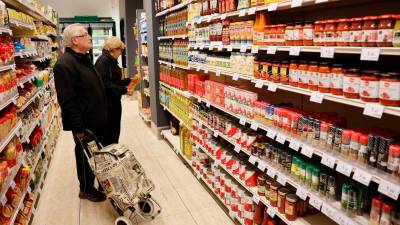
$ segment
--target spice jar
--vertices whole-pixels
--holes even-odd
[[[388,173],[392,174],[397,176],[399,171],[398,170],[400,163],[400,145],[391,145],[389,148],[389,152],[387,168]]]
[[[362,71],[362,74],[360,84],[360,99],[366,102],[379,102],[379,83],[380,77],[378,71]]]
[[[372,198],[372,201],[370,215],[370,225],[379,225],[380,217],[381,214],[382,200],[376,197]]]
[[[258,194],[262,196],[265,194],[265,185],[266,177],[262,175],[259,175],[257,179]]]
[[[331,83],[330,92],[335,95],[342,95],[343,93],[343,84],[344,70],[342,65],[340,64],[333,64],[332,66],[331,73],[331,77],[330,79]]]
[[[362,31],[362,18],[353,18],[351,19],[350,36],[349,45],[352,46],[361,46],[361,41],[363,32]]]
[[[343,84],[343,88],[344,96],[348,98],[359,98],[360,80],[360,71],[357,69],[348,69],[344,74]]]
[[[324,62],[321,62],[319,68],[319,78],[318,87],[318,91],[322,93],[329,93],[330,91],[330,82],[331,84],[330,78],[331,74],[331,70],[328,63]]]
[[[286,196],[290,193],[289,189],[285,188],[280,188],[278,192],[278,204],[277,202],[278,211],[283,214],[284,212],[285,214],[285,204]]]
[[[400,106],[400,74],[398,73],[388,73],[384,74],[381,74],[381,78],[379,86],[379,97],[380,101],[379,101],[382,105],[391,106]]]
[[[299,72],[298,67],[298,63],[295,61],[293,59],[290,63],[289,70],[289,85],[296,87],[298,86]]]
[[[324,36],[324,30],[325,22],[323,21],[316,21],[315,23],[313,35],[313,45],[316,46],[322,46],[324,45],[323,41],[324,42],[323,38]]]
[[[363,20],[362,35],[361,46],[366,47],[375,47],[377,43],[378,31],[378,17],[376,16],[366,16],[368,17],[364,17]]]
[[[283,84],[289,84],[289,62],[287,61],[282,61],[280,65],[280,82]]]
[[[267,79],[269,75],[268,74],[268,63],[266,62],[260,62],[260,69],[261,69],[260,73],[260,77],[261,79],[265,79],[265,80]]]
[[[324,28],[324,38],[323,36],[324,42],[324,46],[335,46],[336,44],[336,37],[335,37],[337,29],[337,24],[335,20],[328,20],[325,25]]]
[[[270,187],[272,182],[273,182],[272,180],[267,178],[265,185],[265,196],[268,201],[269,201],[270,193]]]
[[[337,21],[338,25],[336,35],[336,45],[339,46],[347,46],[349,45],[350,35],[350,20],[348,19],[340,19],[338,20]]]
[[[363,134],[361,135],[360,136],[360,147],[358,153],[357,161],[366,164],[368,161],[368,154],[367,150],[368,140],[368,136]]]
[[[308,69],[309,80],[308,81],[308,89],[316,91],[317,89],[318,91],[319,75],[319,70],[318,63],[314,61],[312,61],[309,66]]]
[[[298,46],[302,46],[303,44],[303,24],[300,22],[296,22],[293,31],[293,45]]]
[[[396,19],[396,15],[383,15],[379,17],[378,34],[377,42],[377,46],[380,47],[392,47],[393,35],[393,30],[395,25]]]
[[[387,225],[391,224],[391,215],[394,208],[394,206],[393,204],[384,202],[382,205],[382,210],[380,220],[380,225]]]
[[[314,28],[313,23],[312,21],[307,21],[304,23],[303,30],[303,38],[302,36],[303,41],[303,45],[306,46],[312,46],[313,44],[313,39],[314,35],[313,32]]]
[[[271,206],[275,207],[277,206],[278,196],[278,190],[280,186],[280,184],[276,182],[272,182],[270,188],[269,194],[269,199]]]
[[[297,213],[298,209],[297,205],[298,201],[298,197],[294,194],[289,194],[286,196],[285,207],[285,216],[289,221],[293,221],[297,219]]]
[[[294,44],[294,28],[293,23],[288,23],[286,27],[285,34],[285,45],[288,46],[293,46]]]
[[[286,24],[280,24],[276,26],[276,44],[280,46],[284,46],[285,44],[285,34]]]

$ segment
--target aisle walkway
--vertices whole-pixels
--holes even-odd
[[[163,213],[153,221],[139,224],[166,225],[230,225],[234,224],[202,186],[177,157],[168,145],[162,140],[157,140],[147,125],[142,121],[137,112],[137,101],[123,100],[123,107],[122,132],[120,142],[128,145],[133,149],[136,156],[142,164],[148,175],[156,183],[156,189],[153,194],[159,201],[163,207]],[[117,215],[108,202],[98,203],[92,203],[78,198],[78,181],[76,177],[75,161],[73,149],[74,145],[71,132],[62,132],[53,158],[34,220],[32,225],[112,225]]]

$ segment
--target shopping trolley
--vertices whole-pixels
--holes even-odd
[[[94,134],[90,131],[86,130],[86,135],[83,137],[74,136],[80,143],[88,160],[90,166],[94,173],[99,184],[102,188],[113,206],[120,216],[115,220],[115,225],[132,225],[133,219],[138,219],[138,217],[144,220],[151,220],[161,213],[161,206],[150,194],[155,188],[154,183],[146,177],[145,171],[128,147],[129,146],[118,144],[114,144],[104,147],[102,145]]]

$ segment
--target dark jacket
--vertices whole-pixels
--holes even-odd
[[[107,125],[107,105],[104,86],[102,80],[96,71],[88,54],[81,54],[74,52],[71,48],[66,48],[65,52],[57,61],[54,68],[55,83],[56,87],[58,101],[62,111],[63,130],[71,130],[74,132],[80,132],[86,129],[101,129]]]
[[[127,87],[131,81],[130,79],[122,79],[122,73],[117,60],[113,57],[106,51],[103,51],[102,55],[96,61],[95,65],[97,72],[101,75],[106,91],[107,95],[107,99],[109,106],[115,105],[116,104],[120,104],[121,98],[122,95],[127,93]]]

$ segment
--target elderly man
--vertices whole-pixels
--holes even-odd
[[[66,47],[65,52],[58,60],[54,68],[55,82],[58,100],[62,113],[63,129],[67,131],[71,131],[75,136],[84,137],[86,129],[90,130],[105,144],[106,137],[105,130],[107,123],[107,110],[105,90],[101,78],[97,73],[88,52],[93,47],[91,38],[83,26],[79,24],[73,24],[66,27],[63,33],[63,38]],[[77,173],[80,186],[79,198],[97,202],[104,201],[106,198],[104,194],[94,188],[94,183],[95,177],[84,154],[82,147],[75,138],[75,150]]]

